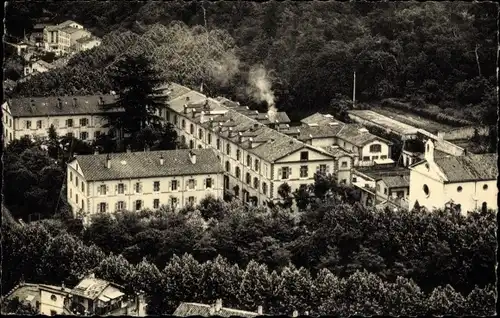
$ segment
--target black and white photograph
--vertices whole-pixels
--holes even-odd
[[[1,277],[1,315],[234,317],[283,316],[363,316],[495,316],[497,299],[498,115],[499,3],[492,1],[156,1],[8,1],[4,2],[2,130]]]

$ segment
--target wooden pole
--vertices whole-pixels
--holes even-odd
[[[352,98],[353,106],[355,105],[356,93],[356,71],[354,71],[353,80],[353,96]]]

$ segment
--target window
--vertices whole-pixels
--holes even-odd
[[[488,210],[487,203],[485,202],[482,203],[482,207],[481,209],[483,213],[486,213]]]
[[[121,183],[117,185],[117,189],[116,189],[118,194],[124,194],[125,190],[125,185],[122,183]]]
[[[240,179],[241,173],[239,166],[238,168],[237,166],[235,170],[236,178],[239,179]]]
[[[488,189],[488,185],[486,184],[484,185],[483,186],[483,190],[487,190]]]
[[[192,140],[190,140],[189,144],[191,145],[189,146],[191,150],[192,149],[194,148],[194,141]]]
[[[372,156],[372,160],[378,160],[379,158],[379,156]]]
[[[142,184],[140,182],[136,182],[135,185],[134,190],[135,188],[135,193],[141,193],[142,191]]]
[[[70,194],[70,198],[72,198],[72,189],[70,189],[69,192]]]
[[[75,194],[75,202],[78,203],[79,199],[78,194]]]
[[[100,195],[106,195],[107,193],[107,188],[109,188],[105,185],[100,185],[99,187],[99,191],[98,191]]]
[[[98,139],[100,136],[100,131],[95,131],[94,134],[95,139]]]
[[[81,191],[84,192],[85,190],[84,182],[82,180],[81,185]]]
[[[229,161],[226,161],[225,166],[226,171],[229,172],[230,172],[230,165]]]
[[[70,178],[70,182],[74,181],[73,180],[73,174],[70,170],[70,175],[69,173]]]
[[[50,315],[53,316],[57,315],[57,312],[54,310],[50,310]],[[52,297],[56,297],[55,296],[51,296],[51,298],[52,300]]]
[[[429,197],[430,193],[429,187],[425,184],[423,186],[423,190],[426,196]]]
[[[239,162],[241,155],[241,151],[238,149],[237,149],[236,154],[236,158]]]
[[[250,173],[246,173],[246,183],[249,184],[251,183],[251,177]]]
[[[73,138],[73,133],[71,132],[69,132],[65,135],[69,138]]]
[[[217,138],[216,142],[216,146],[217,150],[220,150],[220,139]]]
[[[380,192],[380,186],[378,183],[376,186],[376,191],[379,192]]]
[[[73,127],[73,119],[67,119],[66,122],[66,126],[69,127]]]
[[[170,112],[168,111],[166,111],[166,119],[169,123],[170,121]]]
[[[462,192],[463,188],[460,186],[457,187],[457,192]]]
[[[87,140],[88,138],[88,132],[80,132],[80,139],[83,140]]]
[[[182,119],[181,124],[182,129],[185,129],[185,121],[186,120]]]
[[[308,176],[308,166],[301,166],[300,169],[300,177],[303,178],[307,178]]]
[[[346,179],[342,179],[341,182],[341,184],[346,184],[347,182],[347,180]]]
[[[203,138],[203,130],[201,129],[199,129],[198,134],[198,138],[201,139]]]
[[[210,132],[208,135],[208,144],[210,144],[211,146],[212,140],[212,135]]]
[[[259,169],[259,163],[260,163],[258,159],[255,159],[255,165],[254,163],[255,168],[255,172],[256,170],[258,173]]]
[[[174,123],[177,127],[178,123],[178,116],[176,115],[174,115]]]
[[[176,207],[178,203],[178,199],[176,197],[172,197],[170,198],[171,202],[171,207],[174,208]]]
[[[265,194],[267,194],[267,185],[264,181],[262,184],[262,192]]]
[[[357,182],[357,178],[356,177],[352,177],[352,182],[355,183]]]
[[[300,160],[303,161],[307,161],[308,159],[308,152],[306,151],[304,151],[300,153]]]
[[[192,124],[190,124],[190,134],[193,134],[194,132],[194,125]]]
[[[153,207],[154,209],[158,209],[160,204],[160,200],[158,199],[154,199],[153,203]]]
[[[291,173],[291,169],[288,167],[284,167],[282,168],[281,169],[281,173],[277,173],[280,174],[281,174],[281,179],[288,179]]]
[[[9,127],[12,127],[12,119],[9,119]]]
[[[159,181],[155,181],[154,184],[153,191],[155,192],[159,192],[160,190],[160,183]]]
[[[185,145],[186,145],[186,138],[183,134],[181,137],[182,144]]]
[[[189,179],[188,182],[188,188],[192,190],[195,189],[196,184],[196,180],[192,179]]]
[[[198,145],[198,149],[202,149],[202,145]]]
[[[99,205],[99,212],[103,213],[106,212],[107,204],[108,203],[102,202]]]
[[[387,155],[383,155],[379,158],[383,159],[387,159]]]
[[[88,122],[88,119],[86,118],[81,118],[79,122],[80,122],[80,126],[85,127],[83,126],[87,126]]]
[[[210,189],[208,188],[212,188],[212,180],[211,178],[207,178],[205,181],[205,188]]]
[[[388,195],[387,194],[388,190],[386,189],[388,188],[384,188],[384,194]]]
[[[260,188],[259,187],[259,181],[257,177],[254,177],[253,182],[253,187],[256,189]]]
[[[348,162],[346,161],[342,161],[341,163],[341,167],[344,168],[348,167]]]
[[[370,145],[370,149],[369,147],[371,153],[376,153],[381,152],[381,145],[379,144],[373,144],[375,145]]]
[[[37,129],[41,129],[42,127],[42,121],[41,120],[37,120],[36,125]]]
[[[119,211],[125,210],[126,209],[126,205],[124,201],[118,201],[116,205],[117,206],[116,210]]]
[[[84,201],[82,198],[81,203],[81,208],[83,211],[84,207]]]
[[[227,144],[226,147],[226,154],[229,155],[230,155],[231,151],[231,149],[230,144]]]
[[[178,186],[178,181],[176,180],[172,180],[171,183],[171,189],[172,191],[176,191]]]
[[[247,155],[247,166],[249,166],[250,168],[252,161],[252,160],[250,156],[251,155]]]
[[[327,165],[323,164],[319,166],[319,172],[322,174],[326,174],[327,169]]]
[[[135,210],[137,211],[141,210],[142,206],[142,201],[140,200],[136,200],[135,203]]]
[[[31,127],[31,121],[27,120],[26,123],[26,129],[30,129]]]
[[[190,205],[194,205],[195,203],[195,198],[194,196],[190,196],[189,198],[188,196],[188,204]]]
[[[363,159],[363,161],[370,161],[370,157],[368,156],[364,156]]]

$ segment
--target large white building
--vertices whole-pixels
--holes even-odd
[[[197,204],[209,194],[216,198],[223,199],[223,170],[213,149],[204,149],[188,150],[180,150],[133,152],[106,154],[78,155],[67,165],[67,199],[75,215],[79,213],[84,216],[88,216],[98,213],[109,213],[123,210],[136,211],[144,209],[157,209],[164,205],[168,205],[174,208],[181,208],[189,204]]]
[[[207,148],[215,150],[219,161],[223,166],[226,173],[224,177],[224,190],[245,202],[262,205],[270,201],[279,201],[278,188],[286,182],[291,188],[292,192],[301,186],[313,183],[315,172],[335,173],[336,158],[327,151],[300,141],[276,130],[281,128],[286,129],[288,125],[278,118],[268,118],[270,114],[262,116],[247,108],[221,98],[216,99],[208,98],[200,93],[176,84],[171,84],[168,88],[169,99],[165,119],[174,125],[181,141],[191,148]]]
[[[103,116],[107,111],[102,107],[116,102],[117,95],[93,95],[91,96],[72,96],[19,98],[9,99],[2,104],[4,135],[4,143],[7,144],[15,139],[20,139],[26,136],[33,138],[37,137],[42,139],[47,137],[49,127],[53,125],[59,136],[72,136],[80,139],[84,141],[89,141],[93,140],[100,135],[108,132],[109,128],[103,126],[108,122]]]
[[[54,26],[46,26],[43,30],[43,37],[44,49],[47,51],[56,53],[57,55],[69,53],[75,51],[80,51],[88,49],[87,47],[83,47],[77,42],[82,39],[91,39],[93,35],[80,24],[70,20],[69,20]],[[102,42],[98,41],[93,43],[90,47],[98,46]]]
[[[462,213],[478,209],[497,209],[497,197],[498,193],[497,182],[498,173],[497,160],[498,154],[475,154],[456,156],[440,153],[435,153],[434,144],[430,139],[425,146],[425,159],[410,166],[410,208],[414,207],[416,203],[430,210],[442,208],[451,201],[456,205],[460,205]]]

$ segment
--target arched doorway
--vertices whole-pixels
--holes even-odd
[[[484,202],[483,201],[481,211],[484,213],[486,213],[488,209],[487,204],[488,203]]]

